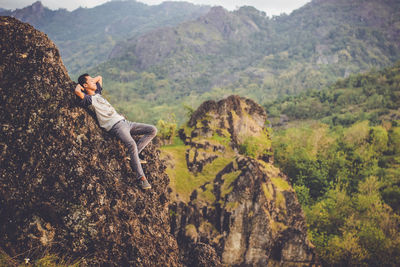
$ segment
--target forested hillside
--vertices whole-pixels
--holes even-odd
[[[397,1],[359,0],[350,1],[337,0],[333,1],[313,1],[289,15],[268,18],[266,14],[251,7],[243,7],[232,13],[218,7],[212,8],[208,14],[196,20],[183,23],[175,27],[160,29],[118,44],[112,52],[110,61],[90,71],[104,75],[112,100],[125,110],[128,117],[151,122],[174,113],[180,123],[184,121],[183,103],[192,107],[199,105],[203,100],[216,98],[234,93],[255,99],[263,104],[282,96],[299,93],[310,88],[320,89],[334,82],[339,78],[347,77],[351,74],[391,65],[400,57],[400,7]]]
[[[275,129],[273,137],[274,159],[278,166],[290,177],[306,215],[312,242],[317,248],[318,254],[326,265],[338,265],[397,266],[400,262],[400,141],[400,62],[393,67],[365,74],[353,75],[322,91],[311,91],[296,97],[290,97],[266,107],[272,116],[280,115],[281,128]],[[289,119],[282,126],[282,117]]]
[[[348,126],[358,121],[368,120],[375,125],[380,124],[385,121],[400,120],[400,61],[393,66],[382,70],[377,70],[364,74],[355,74],[346,79],[339,80],[331,86],[321,90],[309,90],[297,96],[288,96],[265,105],[269,113],[270,119],[273,123],[279,125],[282,117],[286,117],[291,121],[312,119],[321,121],[325,123],[333,126],[337,125]]]
[[[22,21],[27,22],[48,35],[56,44],[60,49],[63,61],[72,77],[78,76],[80,72],[85,72],[87,68],[92,67],[106,60],[112,49],[117,43],[128,38],[131,38],[160,27],[173,26],[187,20],[196,18],[206,13],[210,8],[206,6],[199,6],[184,2],[166,2],[159,5],[149,6],[145,4],[131,0],[127,1],[113,1],[91,8],[79,8],[71,12],[64,9],[55,10],[51,10],[47,8],[39,1],[25,8],[12,11],[8,10],[0,11],[0,15],[12,16]]]

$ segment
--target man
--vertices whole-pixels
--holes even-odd
[[[119,138],[128,148],[131,161],[131,166],[137,175],[139,185],[143,190],[152,189],[144,174],[139,157],[139,154],[152,139],[156,136],[157,132],[156,127],[147,124],[132,122],[129,121],[119,114],[116,111],[106,99],[101,95],[102,91],[102,77],[98,76],[93,78],[86,73],[78,77],[78,84],[75,89],[75,93],[80,99],[82,105],[86,107],[91,105],[94,107],[97,119],[101,127]],[[132,135],[143,135],[136,144],[135,140],[132,137]]]

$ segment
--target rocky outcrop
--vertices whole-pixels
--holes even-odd
[[[0,95],[2,104],[0,110],[1,125],[0,158],[0,248],[16,259],[30,258],[34,259],[45,252],[59,254],[68,259],[79,259],[83,265],[150,266],[181,266],[177,244],[169,229],[168,202],[167,186],[170,181],[164,171],[165,167],[159,159],[159,152],[153,144],[144,150],[144,157],[149,163],[143,169],[154,188],[149,192],[143,192],[136,186],[122,143],[99,127],[93,114],[78,106],[73,91],[75,85],[69,78],[56,47],[46,36],[29,25],[9,17],[0,17]]]
[[[57,12],[51,10],[45,7],[40,1],[36,1],[31,5],[21,9],[17,9],[13,11],[9,10],[3,13],[2,15],[12,16],[13,17],[17,18],[22,21],[29,22],[29,23],[38,27],[44,26],[45,22],[52,18],[55,16]]]
[[[254,101],[236,96],[232,96],[218,102],[212,101],[205,102],[193,114],[186,127],[179,132],[187,147],[186,154],[193,154],[191,164],[187,166],[195,178],[202,169],[211,169],[214,161],[199,161],[195,173],[192,168],[197,155],[201,153],[218,155],[217,159],[225,158],[228,163],[219,170],[202,185],[193,191],[188,202],[177,201],[169,207],[172,219],[171,230],[176,237],[182,250],[195,244],[204,243],[214,248],[222,264],[229,266],[306,266],[316,264],[317,260],[313,245],[308,241],[305,219],[295,193],[287,177],[277,168],[273,166],[270,154],[270,138],[265,125],[266,112]]]
[[[216,102],[211,100],[203,103],[193,114],[188,122],[188,126],[194,129],[190,132],[190,136],[181,136],[185,141],[190,143],[195,146],[195,142],[190,142],[197,137],[210,137],[216,134],[230,139],[231,145],[234,148],[238,149],[241,143],[243,143],[245,138],[259,136],[265,133],[265,122],[267,118],[266,112],[257,104],[253,100],[243,98],[236,96],[231,96],[226,99]],[[264,136],[269,140],[268,135]]]

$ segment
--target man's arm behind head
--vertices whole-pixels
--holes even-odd
[[[79,84],[77,84],[77,85],[74,92],[75,92],[75,93],[80,99],[84,99],[85,94],[83,92],[84,88]]]
[[[98,76],[94,78],[93,78],[95,83],[99,83],[102,88],[102,76]]]

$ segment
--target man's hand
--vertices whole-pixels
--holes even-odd
[[[79,84],[78,83],[75,89],[75,94],[82,99],[84,99],[84,94],[85,96],[84,92],[83,94],[84,88]]]
[[[96,76],[98,77],[94,77],[93,79],[95,83],[99,82],[100,86],[102,86],[102,76]]]

